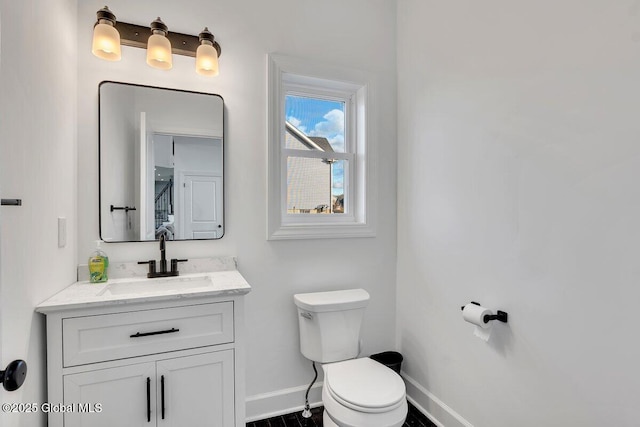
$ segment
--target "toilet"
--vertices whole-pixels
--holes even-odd
[[[369,300],[369,295],[363,288],[337,291],[297,294],[293,296],[298,312],[301,353],[308,359],[322,364],[324,375],[322,399],[324,405],[323,426],[331,427],[402,427],[408,411],[405,384],[401,377],[391,369],[367,357],[357,358],[360,352],[360,332],[363,315]]]

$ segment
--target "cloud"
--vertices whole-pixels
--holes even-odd
[[[328,140],[334,151],[339,152],[344,152],[344,136],[345,135],[341,134],[329,139]]]
[[[344,112],[335,108],[323,116],[325,120],[317,123],[309,133],[310,136],[326,137],[329,142],[335,151],[342,152],[344,151]]]
[[[302,121],[299,119],[293,116],[289,116],[288,118],[287,116],[287,121],[297,128],[301,131],[305,133],[306,133],[306,126],[302,126]]]
[[[326,120],[325,121],[319,122],[315,125],[315,129],[311,132],[315,132],[313,136],[319,136],[328,137],[331,135],[340,134],[344,134],[344,112],[336,109],[330,111],[322,117]]]
[[[293,116],[288,116],[287,121],[301,131],[309,136],[325,137],[336,152],[344,152],[345,141],[344,138],[344,112],[334,108],[323,116],[324,120],[319,122],[314,125],[313,129],[308,130],[306,126],[302,124],[302,120]]]

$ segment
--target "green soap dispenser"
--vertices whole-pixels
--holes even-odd
[[[108,257],[105,252],[101,250],[100,246],[102,241],[98,240],[96,242],[96,251],[93,252],[89,258],[88,263],[89,272],[90,278],[90,283],[105,283],[108,279],[108,270],[109,262]]]

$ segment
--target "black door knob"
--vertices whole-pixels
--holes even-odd
[[[4,388],[8,391],[14,391],[21,387],[24,382],[26,378],[27,372],[27,365],[25,361],[21,360],[15,360],[10,363],[4,371],[0,371],[0,381],[3,385]]]

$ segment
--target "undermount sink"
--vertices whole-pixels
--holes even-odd
[[[211,287],[213,283],[210,275],[199,275],[197,276],[181,276],[165,278],[149,279],[143,279],[132,281],[121,281],[109,283],[98,295],[115,295],[142,294],[164,292],[192,290],[207,287]]]

